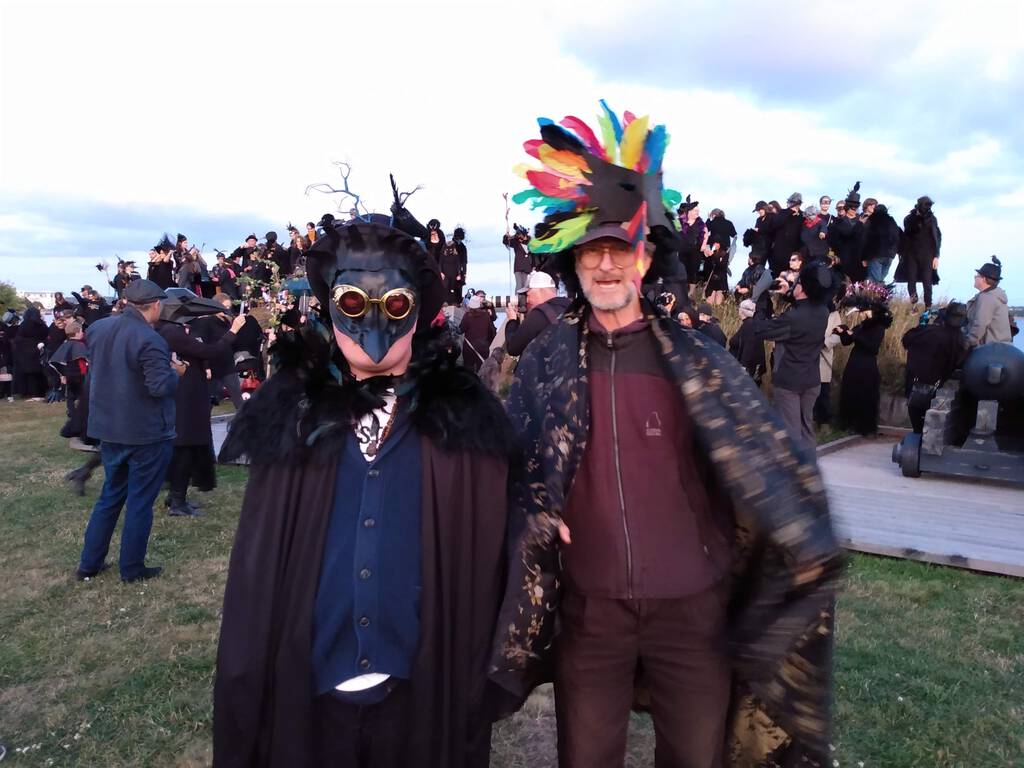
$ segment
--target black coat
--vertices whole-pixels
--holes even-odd
[[[753,318],[743,320],[737,332],[729,339],[728,350],[744,368],[754,381],[760,386],[763,375],[766,369],[765,347],[764,342],[756,338],[754,331]]]
[[[147,279],[157,284],[160,288],[164,289],[174,287],[173,266],[170,261],[162,262],[150,262],[147,271]]]
[[[839,261],[839,267],[851,281],[856,282],[863,281],[867,275],[867,268],[863,263],[864,259],[863,248],[864,250],[865,225],[856,217],[851,218],[844,216],[836,221],[830,229],[830,243]]]
[[[460,324],[460,331],[464,334],[463,361],[465,365],[474,371],[478,371],[480,367],[489,355],[490,345],[496,335],[496,330],[490,314],[485,308],[467,310]]]
[[[42,319],[37,309],[30,307],[25,312],[21,324],[16,328],[12,343],[12,355],[15,368],[21,375],[41,373],[43,369],[38,345],[46,341],[49,331],[48,327]]]
[[[795,392],[801,392],[820,386],[819,358],[825,335],[829,312],[826,306],[806,300],[797,301],[789,310],[777,317],[770,317],[770,296],[765,292],[759,298],[756,313],[753,319],[754,334],[757,339],[777,342],[772,375],[773,386]]]
[[[802,214],[791,210],[787,208],[777,213],[768,215],[764,219],[764,227],[768,236],[771,240],[771,250],[769,258],[769,263],[772,275],[776,277],[788,268],[790,256],[794,253],[801,251],[802,242],[801,235],[804,219]]]
[[[939,256],[941,247],[941,233],[935,216],[930,211],[923,215],[915,208],[904,218],[904,230],[909,248],[914,255],[923,258],[931,259]]]
[[[263,330],[256,318],[251,315],[247,315],[245,323],[238,333],[234,344],[234,348],[236,352],[242,351],[247,352],[256,358],[260,358],[263,350],[263,345],[264,337]]]
[[[534,266],[532,257],[526,245],[519,240],[517,236],[513,235],[504,235],[502,244],[513,249],[513,272],[530,273]]]
[[[313,605],[333,498],[338,459],[352,421],[366,395],[350,378],[337,385],[326,369],[327,360],[338,360],[336,348],[324,353],[308,328],[300,343],[310,347],[281,355],[294,364],[271,376],[233,420],[221,459],[245,453],[252,466],[229,567],[214,687],[214,765],[218,768],[314,768],[312,662]],[[419,645],[411,669],[409,718],[395,738],[404,739],[405,765],[421,768],[480,768],[488,763],[493,688],[486,682],[487,659],[503,588],[506,568],[506,486],[513,435],[502,406],[471,373],[432,353],[430,343],[421,346],[407,376],[412,403],[411,420],[422,446],[422,586]],[[287,334],[278,343],[284,345],[299,334]]]
[[[230,320],[214,315],[197,318],[190,323],[190,332],[207,344],[216,344],[228,333],[231,324]],[[234,351],[237,341],[237,337],[233,337],[230,344],[226,346],[218,346],[219,352],[215,357],[207,359],[206,366],[210,369],[212,377],[219,378],[235,372]]]
[[[914,260],[917,264],[924,266],[939,256],[941,245],[941,233],[934,215],[930,211],[925,215],[920,214],[917,209],[913,209],[904,219],[904,228],[899,244],[899,261],[893,277],[896,282],[907,282],[907,261]],[[933,285],[940,283],[938,270],[934,268],[931,272]]]
[[[877,361],[877,357],[886,332],[886,323],[879,318],[869,318],[851,331],[841,336],[843,345],[854,345],[844,371],[840,391],[840,422],[862,435],[871,435],[877,433],[881,381]]]
[[[7,368],[9,374],[12,363],[12,340],[15,335],[16,327],[12,327],[0,322],[0,368]]]
[[[717,320],[712,320],[707,322],[699,322],[695,327],[696,330],[703,334],[723,348],[727,345],[726,337]]]
[[[919,326],[906,331],[902,339],[902,345],[907,351],[906,377],[909,384],[916,380],[926,384],[941,384],[962,364],[968,352],[968,348],[964,334],[960,328],[943,324],[939,325]]]
[[[176,392],[176,429],[175,446],[190,446],[213,445],[210,417],[212,408],[206,374],[206,366],[226,349],[230,351],[230,346],[234,339],[234,333],[226,332],[217,343],[205,343],[186,331],[186,327],[175,323],[163,322],[157,328],[172,351],[190,365],[181,377]]]
[[[868,261],[895,257],[899,246],[901,233],[899,226],[892,216],[880,206],[867,220],[862,255],[863,259]]]
[[[54,323],[49,326],[46,339],[44,343],[44,347],[47,357],[52,356],[55,351],[66,341],[67,337],[64,329]]]

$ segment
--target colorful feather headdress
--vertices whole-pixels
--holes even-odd
[[[524,147],[529,155],[540,161],[540,169],[523,164],[516,167],[517,172],[529,181],[532,187],[513,196],[513,202],[542,210],[545,217],[530,245],[532,252],[553,253],[569,249],[590,230],[610,223],[621,224],[633,242],[642,242],[649,228],[658,225],[675,228],[671,212],[682,198],[677,191],[663,189],[662,163],[669,136],[663,124],[649,128],[649,117],[637,117],[627,110],[621,121],[602,99],[598,122],[601,138],[580,118],[567,116],[557,124],[546,118],[539,118],[541,138],[525,142]]]

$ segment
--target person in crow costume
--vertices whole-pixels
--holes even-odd
[[[504,586],[507,476],[514,440],[503,408],[472,373],[456,364],[456,347],[432,324],[446,296],[437,267],[419,241],[390,225],[397,218],[377,217],[341,223],[325,217],[322,234],[308,252],[308,275],[321,309],[296,331],[281,333],[272,351],[276,370],[241,409],[232,424],[220,458],[248,457],[250,475],[228,573],[214,691],[214,766],[475,768],[488,765],[491,721],[487,658]]]
[[[676,277],[680,243],[670,209],[680,202],[660,181],[667,129],[627,112],[621,121],[604,103],[598,132],[575,117],[541,122],[541,140],[525,145],[545,166],[528,174],[534,189],[518,194],[515,202],[533,201],[546,212],[531,247],[547,253],[577,300],[530,344],[520,358],[509,396],[509,412],[524,444],[525,477],[512,487],[511,528],[524,531],[516,540],[492,661],[492,679],[522,698],[539,682],[554,679],[560,768],[622,768],[631,704],[649,704],[654,719],[657,766],[822,766],[829,757],[828,745],[833,597],[841,560],[812,450],[793,440],[743,368],[719,345],[668,317],[645,298],[644,283]]]

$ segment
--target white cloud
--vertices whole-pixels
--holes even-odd
[[[742,232],[755,199],[783,198],[798,189],[808,201],[826,192],[836,198],[858,179],[900,219],[918,195],[949,183],[964,185],[1005,172],[1007,155],[1016,149],[996,134],[975,133],[945,157],[920,159],[894,136],[839,124],[826,109],[757,106],[748,93],[684,82],[664,88],[598,74],[563,45],[564,32],[586,26],[613,34],[632,16],[656,25],[658,3],[648,8],[616,2],[531,2],[254,4],[247,2],[103,5],[7,4],[0,13],[0,65],[4,73],[0,98],[0,189],[8,199],[41,196],[203,211],[228,218],[302,223],[336,207],[332,199],[302,192],[308,183],[339,180],[331,160],[348,160],[354,167],[352,183],[372,209],[386,210],[390,202],[389,171],[404,190],[423,183],[409,205],[420,217],[438,216],[449,232],[457,221],[470,230],[471,279],[494,290],[504,287],[505,253],[497,241],[504,226],[503,194],[523,187],[510,168],[525,159],[521,142],[537,135],[536,116],[593,118],[602,96],[617,110],[632,109],[667,125],[674,138],[666,159],[666,182],[712,207],[723,207]],[[1019,7],[990,28],[998,43],[979,47],[984,12],[954,13],[932,4],[886,9],[886,24],[898,30],[923,9],[928,35],[898,58],[922,66],[951,50],[996,79],[1017,68],[1022,44],[1006,30],[1021,18]],[[983,206],[966,218],[937,199],[950,260],[949,280],[964,294],[981,245],[971,233],[993,233],[983,251],[1007,251],[1021,239],[1018,221]],[[0,272],[37,289],[41,280],[60,280],[60,272],[28,268],[10,255],[29,253],[37,231],[60,226],[14,212],[0,217]],[[807,60],[807,67],[863,67],[862,46],[874,45],[872,66],[895,67],[874,35],[877,11],[851,14],[843,35],[831,42],[835,61]],[[809,36],[838,11],[812,5],[800,29]],[[110,251],[141,253],[160,232],[154,231],[142,242],[111,243]],[[886,113],[863,116],[884,128]],[[666,49],[663,66],[671,70],[674,54]],[[511,218],[536,221],[521,208]],[[27,30],[45,30],[45,44]],[[1011,195],[993,204],[1018,205]],[[726,39],[721,56],[733,55]]]

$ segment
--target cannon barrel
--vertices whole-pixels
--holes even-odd
[[[962,383],[970,393],[980,400],[996,400],[1003,402],[1024,396],[1024,351],[1009,343],[995,342],[976,347],[970,354],[963,367]]]

